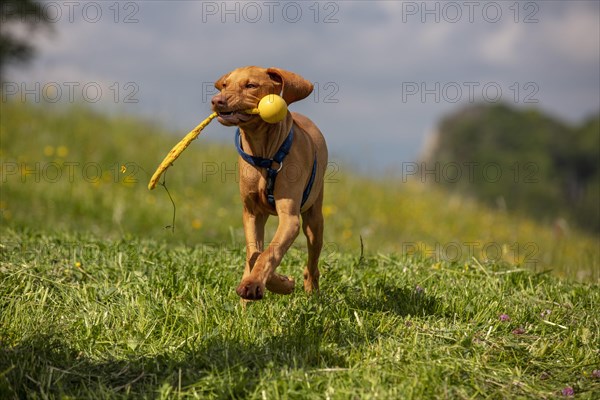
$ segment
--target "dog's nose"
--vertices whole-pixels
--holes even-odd
[[[226,102],[225,97],[221,94],[220,93],[212,97],[212,99],[211,102],[214,107],[218,107],[216,106],[222,107],[226,106]]]

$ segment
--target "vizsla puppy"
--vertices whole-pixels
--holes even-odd
[[[242,111],[254,108],[263,97],[270,94],[279,94],[289,104],[307,97],[313,91],[313,84],[298,75],[281,69],[250,66],[236,69],[220,78],[214,85],[221,92],[212,98],[212,108],[218,115],[218,121],[225,126],[237,126],[236,145],[239,153],[240,191],[243,207],[243,221],[247,253],[243,277],[235,292],[242,298],[248,300],[258,300],[263,298],[266,289],[279,294],[288,294],[292,292],[295,284],[294,280],[274,272],[299,233],[302,217],[302,228],[308,242],[308,260],[304,275],[304,288],[307,293],[318,290],[319,273],[318,262],[323,242],[323,220],[322,209],[325,172],[328,160],[326,144],[321,132],[311,120],[301,114],[289,112],[281,122],[271,124],[264,121],[257,115],[246,114]],[[271,243],[264,250],[264,228],[269,215],[278,215],[279,225]]]

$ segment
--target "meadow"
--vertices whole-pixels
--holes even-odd
[[[200,137],[167,172],[167,185],[148,192],[146,185],[151,173],[174,143],[187,132],[173,134],[150,122],[126,116],[104,116],[84,107],[51,107],[3,102],[0,126],[1,195],[0,300],[0,398],[17,398],[551,398],[569,396],[592,399],[600,394],[600,253],[598,237],[494,209],[483,206],[473,200],[412,181],[359,176],[333,158],[326,174],[326,242],[321,263],[322,293],[307,297],[299,285],[291,296],[271,295],[244,310],[234,291],[243,269],[244,251],[235,149]],[[301,236],[279,269],[300,281],[306,254]],[[266,235],[272,235],[277,221],[273,217]]]

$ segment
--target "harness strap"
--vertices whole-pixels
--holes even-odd
[[[315,153],[313,166],[311,176],[307,185],[303,193],[303,196],[301,206],[305,203],[309,196],[316,176],[317,166],[317,158],[316,153]]]
[[[236,148],[240,156],[248,163],[253,166],[267,169],[267,183],[266,188],[267,200],[270,205],[275,207],[274,188],[277,175],[283,167],[283,161],[290,151],[294,135],[293,125],[287,137],[278,150],[272,159],[250,155],[243,150],[242,146],[240,129],[236,129],[235,142]],[[310,194],[316,175],[317,163],[316,154],[310,179],[304,191],[301,206],[304,204]],[[272,168],[274,162],[278,164],[278,169]]]
[[[240,156],[247,162],[253,166],[270,169],[274,161],[280,164],[290,151],[293,140],[294,132],[293,133],[293,126],[287,137],[277,152],[272,159],[264,158],[256,156],[251,155],[245,152],[242,147],[240,129],[238,128],[236,132],[235,140],[236,148]]]

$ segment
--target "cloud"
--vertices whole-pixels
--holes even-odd
[[[351,159],[360,154],[366,143],[372,143],[374,164],[385,164],[417,158],[426,131],[431,129],[442,115],[468,102],[465,82],[478,82],[479,98],[483,84],[493,81],[502,87],[505,101],[514,102],[512,87],[523,91],[525,83],[533,81],[538,85],[537,105],[574,121],[600,108],[599,47],[600,6],[598,2],[537,2],[536,23],[523,24],[526,3],[520,2],[519,20],[515,22],[511,2],[497,2],[503,9],[502,19],[493,23],[482,17],[482,6],[474,10],[472,22],[467,9],[463,8],[460,20],[455,20],[447,3],[371,1],[334,2],[296,2],[302,9],[302,18],[291,23],[292,9],[284,15],[284,3],[278,3],[270,22],[267,8],[262,8],[262,20],[253,22],[248,3],[236,2],[239,11],[223,10],[221,2],[155,2],[139,2],[136,24],[114,23],[110,9],[112,2],[102,3],[106,18],[93,24],[79,18],[72,22],[62,20],[55,24],[57,35],[37,42],[41,54],[29,69],[11,69],[13,79],[21,81],[98,81],[104,86],[134,81],[139,87],[137,104],[117,104],[126,110],[160,119],[165,125],[183,131],[204,117],[210,108],[207,91],[213,81],[224,73],[242,65],[278,66],[298,72],[314,82],[318,90],[308,99],[293,105],[293,109],[310,115],[327,133],[331,148]],[[403,87],[407,82],[428,89],[454,82],[466,91],[455,104],[441,94],[403,96]],[[215,136],[227,136],[228,130],[215,126]]]
[[[479,42],[480,52],[484,60],[491,64],[514,67],[520,62],[519,51],[518,45],[523,39],[524,31],[521,24],[508,24],[495,31],[487,35],[483,35]]]
[[[557,53],[558,57],[569,59],[576,63],[598,63],[600,58],[600,46],[599,42],[600,34],[600,14],[598,10],[600,7],[600,3],[596,3],[596,8],[586,4],[576,4],[572,7],[565,9],[565,15],[553,17],[549,23],[543,25],[542,35],[545,40],[539,40],[540,44],[545,43],[546,47],[554,49]]]

